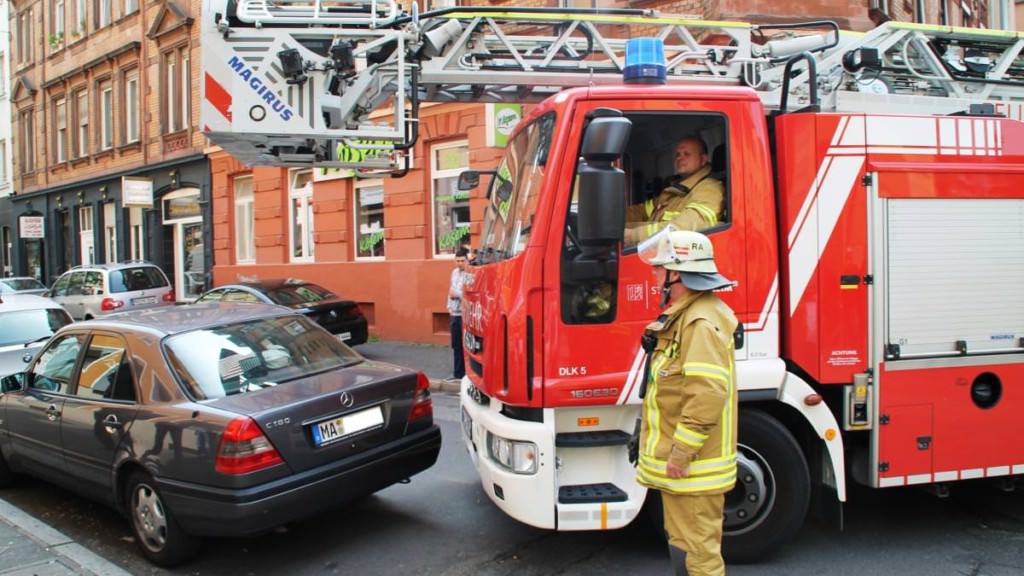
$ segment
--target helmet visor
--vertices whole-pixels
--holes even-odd
[[[662,266],[669,263],[676,262],[676,258],[671,240],[669,236],[676,228],[670,224],[655,234],[641,242],[637,247],[637,253],[641,261],[652,266]]]

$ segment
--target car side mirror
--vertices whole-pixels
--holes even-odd
[[[3,377],[0,381],[0,392],[11,392],[23,389],[24,373],[16,373]]]

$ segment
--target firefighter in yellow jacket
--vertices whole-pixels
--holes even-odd
[[[701,230],[717,225],[721,216],[724,203],[724,188],[722,182],[712,177],[707,146],[700,137],[690,136],[682,139],[676,144],[674,165],[677,176],[675,180],[662,190],[658,197],[629,207],[626,216],[625,244],[632,245],[652,236],[670,224],[680,230]]]
[[[734,367],[734,333],[738,322],[731,309],[711,291],[733,285],[716,270],[711,241],[701,233],[668,229],[645,241],[638,250],[642,259],[655,267],[655,275],[662,284],[663,305],[672,301],[664,313],[647,327],[645,347],[649,352],[649,374],[644,393],[637,476],[639,483],[661,491],[666,531],[676,575],[724,575],[725,567],[721,554],[724,496],[735,485],[737,472],[736,449],[738,407]]]

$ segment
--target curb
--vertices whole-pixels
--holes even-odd
[[[52,554],[68,568],[77,568],[80,574],[91,574],[99,576],[132,576],[127,571],[87,549],[69,537],[41,521],[31,516],[0,497],[0,521],[5,522]],[[20,570],[14,569],[15,574],[31,567],[26,565]]]
[[[457,394],[461,391],[461,383],[457,381],[452,381],[437,379],[430,379],[430,390],[433,392],[441,392]]]

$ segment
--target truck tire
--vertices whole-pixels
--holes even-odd
[[[804,522],[810,501],[810,478],[807,464],[801,448],[791,433],[775,419],[759,409],[742,410],[739,422],[738,473],[736,487],[726,495],[724,520],[723,555],[728,563],[746,563],[759,560],[772,554],[793,538]]]
[[[792,539],[803,524],[810,502],[810,480],[806,462],[799,445],[789,431],[776,420],[760,410],[748,409],[740,411],[738,446],[738,480],[735,488],[726,495],[724,516],[723,555],[727,563],[741,564],[755,562],[771,555]],[[658,533],[665,537],[660,492],[649,489],[645,506],[648,516]]]

